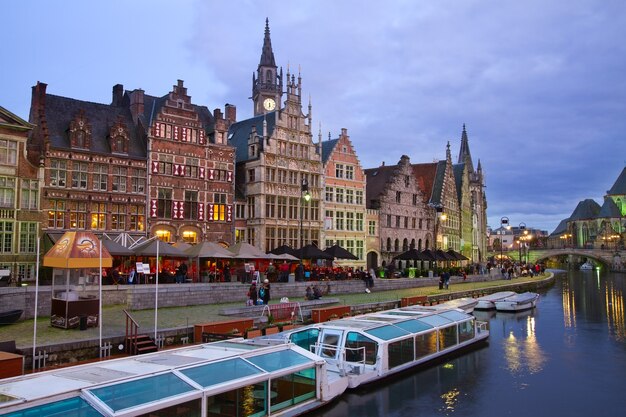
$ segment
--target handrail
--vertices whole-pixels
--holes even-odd
[[[139,327],[138,323],[133,319],[129,312],[124,308],[123,311],[126,317],[125,343],[125,352],[128,354],[133,355],[137,354],[136,343],[138,335],[138,331]]]

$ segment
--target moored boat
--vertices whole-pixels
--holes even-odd
[[[581,265],[579,269],[582,271],[589,271],[594,269],[594,265],[591,262],[587,261]]]
[[[488,310],[496,308],[495,302],[503,299],[509,297],[514,296],[516,293],[512,291],[502,291],[483,296],[476,299],[477,303],[474,308],[477,310]]]
[[[16,309],[18,310],[13,310],[2,312],[0,312],[0,325],[3,325],[15,323],[21,316],[23,312],[23,310]]]
[[[498,311],[513,312],[526,310],[531,309],[535,307],[537,303],[539,298],[539,294],[531,292],[526,292],[511,296],[495,302],[497,312]]]
[[[457,309],[425,310],[418,305],[303,326],[282,333],[245,340],[241,338],[175,349],[137,356],[110,360],[12,378],[0,381],[0,414],[16,415],[48,415],[52,411],[63,410],[65,416],[80,415],[128,416],[148,414],[210,416],[218,415],[281,416],[300,415],[325,404],[343,394],[345,390],[368,384],[470,347],[488,338],[487,324]]]
[[[464,297],[446,301],[436,305],[430,306],[435,309],[444,309],[457,308],[462,310],[466,313],[472,313],[474,309],[478,303],[477,299],[469,297]]]

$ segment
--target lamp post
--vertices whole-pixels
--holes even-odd
[[[504,228],[508,229],[510,227],[509,225],[509,221],[508,217],[502,217],[500,221],[501,221],[500,240],[500,256],[501,254],[500,261],[500,267],[502,270],[503,266],[503,249],[504,243],[503,238],[504,232]]]
[[[300,247],[302,251],[303,245],[303,214],[304,204],[309,202],[311,199],[311,195],[308,188],[308,182],[306,178],[302,178],[301,191],[300,214]],[[300,265],[302,265],[302,256],[300,256]]]
[[[522,263],[521,254],[521,246],[523,241],[525,241],[528,232],[526,229],[526,224],[522,221],[519,225],[519,229],[520,235],[518,239],[520,252],[520,263]]]

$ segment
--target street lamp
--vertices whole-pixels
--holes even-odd
[[[503,266],[503,248],[504,244],[503,240],[504,228],[509,229],[509,221],[508,217],[502,217],[500,221],[501,221],[500,240],[500,256],[501,254],[500,261],[500,267],[502,270]]]
[[[300,248],[302,249],[304,245],[303,242],[303,214],[304,204],[309,202],[311,199],[311,195],[308,188],[308,182],[306,178],[303,177],[301,185],[301,198],[302,200],[300,206]],[[302,265],[302,255],[299,263]]]
[[[520,256],[520,263],[522,263],[521,254],[521,249],[522,241],[526,240],[525,239],[525,234],[526,236],[528,232],[526,229],[526,224],[523,222],[522,221],[519,225],[519,229],[520,235],[518,239]]]

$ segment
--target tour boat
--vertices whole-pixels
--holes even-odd
[[[526,292],[507,297],[501,300],[495,301],[496,311],[513,312],[520,311],[534,308],[537,303],[539,298],[539,294],[530,292]]]
[[[216,416],[222,415],[271,416],[298,416],[340,397],[347,390],[367,384],[474,346],[488,338],[487,324],[458,309],[438,310],[424,310],[418,305],[303,326],[280,333],[249,339],[241,338],[190,346],[136,356],[108,360],[0,380],[0,414],[14,417],[28,415],[101,416],[172,415]]]
[[[509,297],[514,296],[516,293],[512,291],[502,291],[483,296],[476,299],[477,303],[474,308],[477,310],[490,310],[496,308],[495,302],[503,299]]]
[[[587,261],[580,266],[580,270],[583,271],[593,270],[594,269],[594,265],[591,262]]]

